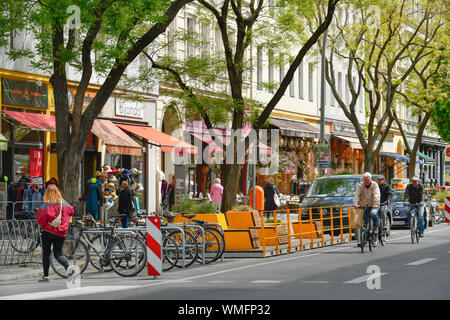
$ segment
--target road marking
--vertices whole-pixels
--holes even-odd
[[[39,292],[20,294],[8,296],[4,296],[0,297],[0,300],[40,300],[56,298],[61,298],[79,295],[83,295],[103,293],[115,291],[119,291],[133,289],[141,287],[139,286],[87,286],[74,289],[66,289],[51,291],[43,292]]]
[[[308,280],[306,281],[302,281],[302,283],[320,284],[326,284],[330,282],[328,281],[312,280]]]
[[[370,276],[372,281],[374,276],[379,277],[380,277],[389,273],[381,273],[374,275],[376,274],[370,273],[372,274],[369,274],[356,278],[355,279],[344,282],[345,285],[346,283],[353,284],[358,284],[367,281]]]
[[[413,262],[406,264],[407,265],[411,265],[415,266],[420,265],[436,260],[436,258],[427,258],[423,259]]]
[[[256,281],[251,281],[251,283],[281,283],[281,281],[279,280],[254,280]]]

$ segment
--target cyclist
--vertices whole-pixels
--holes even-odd
[[[391,202],[392,204],[393,193],[391,189],[387,183],[385,181],[385,177],[381,175],[381,176],[378,177],[377,182],[379,186],[380,192],[380,203],[388,202],[386,204],[390,207]],[[387,230],[387,226],[385,225],[383,230]],[[380,213],[381,211],[381,206],[379,212]],[[385,217],[381,217],[379,218],[383,218]]]
[[[423,214],[424,216],[425,196],[424,187],[419,181],[418,177],[414,176],[411,180],[411,183],[408,184],[405,190],[404,197],[404,201],[410,204],[418,204],[419,225],[420,237],[423,237],[424,229],[424,219]],[[408,211],[408,219],[410,219],[412,209],[411,205]]]
[[[364,216],[364,228],[368,228],[367,227],[369,220],[369,213],[373,221],[375,235],[374,233],[375,240],[374,245],[376,245],[378,222],[378,217],[377,213],[380,202],[380,191],[379,187],[377,183],[371,180],[371,173],[367,172],[363,175],[363,181],[358,184],[354,197],[353,202],[355,208],[358,208],[358,202],[363,206],[370,206],[365,209]]]

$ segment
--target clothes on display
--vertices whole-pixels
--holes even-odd
[[[90,178],[87,182],[84,192],[83,196],[82,196],[81,200],[85,201],[85,211],[86,215],[89,214],[93,216],[95,220],[99,220],[99,206],[103,205],[101,194],[101,182],[96,178]]]
[[[303,180],[292,180],[290,184],[290,194],[293,195],[297,195],[306,194],[311,184],[311,181]]]
[[[7,212],[7,219],[12,218],[13,208],[15,214],[19,212],[33,212],[41,206],[43,199],[44,189],[41,185],[33,184],[29,176],[25,175],[20,178],[18,182],[9,184],[7,191],[7,196],[8,200],[15,203],[8,205]]]

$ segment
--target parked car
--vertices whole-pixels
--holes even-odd
[[[353,198],[358,184],[362,181],[363,175],[359,174],[355,175],[344,175],[326,176],[314,179],[306,194],[300,198],[300,208],[311,208],[312,219],[320,219],[320,207],[323,207],[322,211],[322,215],[324,219],[324,229],[329,229],[331,225],[330,213],[330,207],[333,207],[333,228],[340,228],[339,210],[341,205],[343,215],[348,215],[349,208],[353,207]],[[390,227],[392,224],[392,211],[388,207],[388,235],[390,232]],[[310,210],[304,210],[302,214],[302,220],[306,220],[310,218]],[[343,226],[348,228],[348,218],[343,218]],[[371,179],[377,182],[378,175],[373,174]]]
[[[392,226],[404,226],[409,227],[409,220],[407,216],[408,208],[405,204],[403,200],[404,198],[404,194],[405,190],[403,189],[401,190],[394,190],[392,211],[393,217]],[[426,203],[424,213],[424,226],[425,230],[428,226],[432,226],[431,211],[430,203]]]

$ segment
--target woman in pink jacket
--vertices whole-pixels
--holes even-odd
[[[221,180],[218,178],[215,179],[215,184],[211,187],[210,192],[211,200],[217,212],[220,212],[222,200],[223,190],[223,188],[220,183],[221,183]]]
[[[37,222],[41,226],[43,231],[41,236],[42,242],[42,250],[43,268],[44,274],[39,281],[42,282],[48,282],[49,280],[48,276],[49,272],[51,248],[53,245],[53,250],[54,256],[59,263],[67,270],[69,265],[67,260],[62,254],[62,249],[65,241],[65,237],[68,232],[70,220],[74,213],[73,207],[66,202],[62,197],[60,192],[56,184],[52,183],[47,185],[43,198],[45,203],[39,208],[36,214]],[[61,221],[59,225],[55,227],[50,224],[58,217],[61,212]]]

